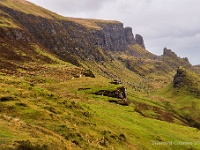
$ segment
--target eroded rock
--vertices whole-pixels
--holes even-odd
[[[186,75],[186,71],[183,67],[179,67],[177,70],[177,72],[175,76],[174,75],[173,86],[176,88],[180,87],[184,85]]]

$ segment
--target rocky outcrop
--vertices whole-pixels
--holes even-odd
[[[127,94],[126,89],[123,85],[122,87],[119,87],[115,90],[101,90],[95,93],[97,95],[101,95],[110,97],[117,98],[121,99],[125,101],[127,100]]]
[[[136,41],[132,32],[132,28],[130,27],[125,27],[125,34],[126,40],[128,44],[136,44]]]
[[[178,57],[171,49],[167,49],[166,46],[163,51],[163,56],[165,56],[173,58],[177,58]]]
[[[184,58],[179,57],[170,49],[164,48],[162,58],[164,62],[168,63],[169,66],[175,69],[180,66],[183,66],[185,68],[191,68],[192,65],[190,63],[186,57]]]
[[[177,72],[175,76],[174,75],[173,85],[175,88],[179,88],[183,86],[184,86],[185,81],[186,79],[185,80],[186,76],[186,70],[184,68],[180,67],[177,69]]]
[[[183,89],[188,92],[189,92],[193,95],[197,96],[199,99],[200,95],[200,89],[198,85],[200,82],[199,77],[200,76],[191,70],[187,70],[183,67],[182,66],[178,68],[177,71],[176,75],[174,76],[173,83],[173,87],[179,89]]]
[[[135,37],[136,43],[143,47],[144,49],[145,47],[144,41],[142,36],[138,34],[136,34]]]
[[[95,35],[98,42],[98,46],[100,46],[104,49],[114,51],[122,51],[127,49],[127,44],[125,35],[125,31],[122,23],[115,24],[111,24],[99,23],[98,24],[102,29],[97,31]]]

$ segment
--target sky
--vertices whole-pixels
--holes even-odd
[[[89,18],[109,20],[116,20],[122,22],[125,28],[127,26],[132,27],[133,34],[139,34],[143,36],[145,44],[147,50],[157,55],[163,55],[163,48],[165,47],[175,52],[178,56],[183,57],[188,57],[190,62],[194,65],[200,64],[200,0],[27,0],[66,17]]]

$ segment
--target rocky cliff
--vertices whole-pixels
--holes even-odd
[[[145,48],[145,46],[144,41],[142,36],[138,34],[136,34],[135,39],[137,44],[138,44],[144,48]]]
[[[87,26],[79,22],[87,22],[87,20],[81,19],[77,19],[74,22],[73,19],[68,18],[55,18],[51,19],[18,11],[5,6],[0,6],[1,10],[5,13],[12,17],[20,26],[26,29],[26,32],[30,33],[33,39],[39,43],[64,59],[78,65],[78,62],[76,61],[76,57],[80,57],[82,59],[91,59],[97,61],[103,61],[105,58],[102,52],[109,51],[125,51],[129,44],[138,44],[144,47],[144,44],[142,36],[138,35],[134,38],[131,27],[124,28],[122,22],[113,21],[109,21],[89,20]],[[15,33],[16,40],[23,39],[31,43],[31,38],[24,35],[24,33],[17,29]],[[95,26],[90,26],[90,24],[95,24]],[[99,50],[100,47],[103,51],[101,52]]]
[[[132,32],[132,28],[130,27],[126,27],[125,30],[125,34],[126,40],[128,44],[136,44],[136,41]]]

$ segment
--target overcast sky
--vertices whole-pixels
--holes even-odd
[[[27,0],[62,15],[67,17],[90,18],[113,20],[117,20],[122,22],[126,26],[130,26],[133,30],[133,35],[138,33],[143,36],[147,50],[157,55],[162,55],[164,46],[171,49],[180,57],[188,57],[190,62],[195,65],[196,64],[200,64],[200,0]]]

